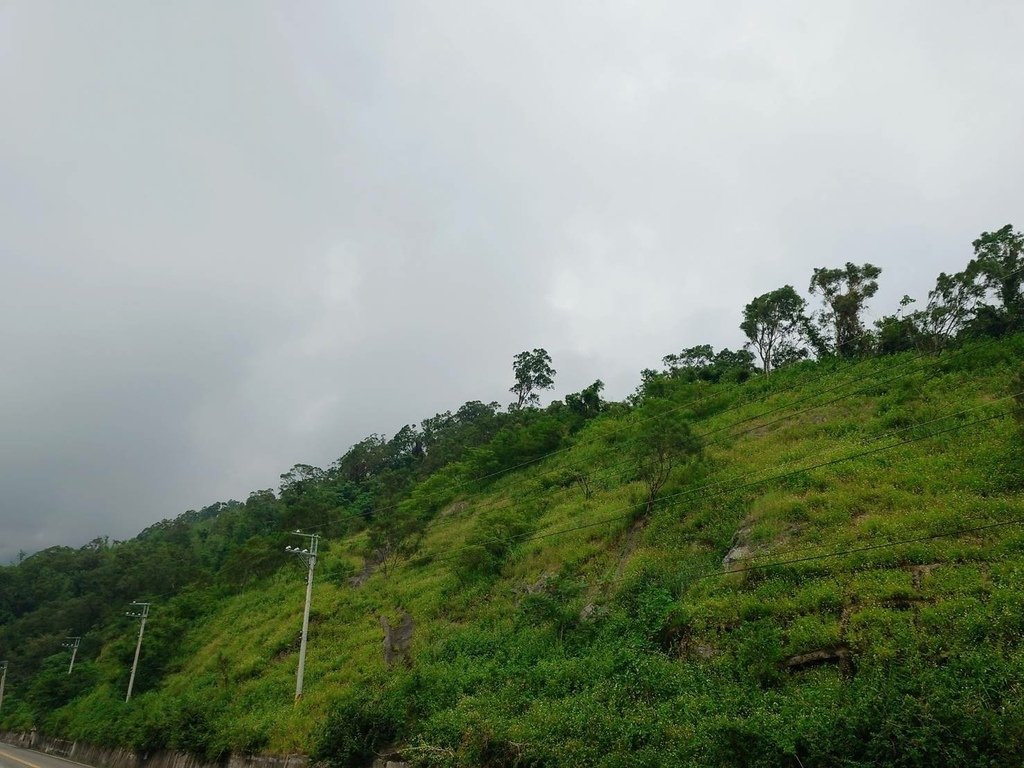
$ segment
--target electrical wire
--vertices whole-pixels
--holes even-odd
[[[808,395],[797,400],[739,420],[731,424],[696,435],[701,438],[720,433],[752,420],[781,411],[816,397],[833,392],[875,377],[880,373],[888,371],[875,370],[867,374],[848,380],[827,389]],[[922,371],[925,367],[911,369],[824,402],[811,405],[792,414],[780,417],[766,424],[755,425],[729,436],[738,437],[753,431],[763,429],[815,409],[836,403],[853,396]],[[399,504],[361,512],[355,512],[303,529],[307,531],[320,530],[361,517],[367,519],[398,508]],[[720,416],[774,396],[783,394],[799,387],[806,387],[834,373],[831,371],[808,383],[795,384],[778,391],[773,391],[723,410],[714,416]],[[999,342],[1001,339],[992,339],[973,346],[965,347],[942,358],[934,358],[933,363],[938,366],[963,355],[977,352]],[[692,407],[696,402],[688,402],[651,417],[632,422],[610,432],[604,433],[604,437],[629,429],[634,429],[638,423],[655,418],[660,418],[685,407]],[[558,472],[564,472],[565,468],[553,468],[534,477],[520,479],[517,484],[531,481]],[[921,353],[895,367],[899,370],[924,358],[933,357],[930,353]],[[528,464],[580,446],[576,444],[536,458]],[[630,464],[628,460],[600,470],[602,474],[615,467]],[[441,521],[434,517],[424,528],[429,528]],[[455,486],[456,490],[475,481],[469,480]],[[511,471],[514,467],[499,472]],[[615,450],[607,447],[607,451]],[[503,506],[511,506],[510,502]]]
[[[987,524],[910,538],[874,544],[828,553],[760,564],[752,564],[744,567],[715,572],[709,572],[695,577],[693,581],[719,576],[725,576],[815,561],[909,544],[917,543],[970,533],[1020,524],[1024,523],[1024,516]]]
[[[725,493],[731,493],[768,482],[787,478],[792,476],[887,451],[933,437],[969,428],[998,419],[1007,417],[1010,413],[1002,413],[976,420],[969,423],[931,432],[925,435],[909,438],[894,444],[873,448],[846,456],[821,462],[764,478],[747,482],[728,488],[723,489],[703,497],[705,499]],[[592,522],[541,534],[513,536],[506,539],[491,539],[469,545],[447,549],[445,557],[431,558],[432,563],[452,559],[457,553],[466,549],[477,548],[486,543],[520,544],[567,534],[605,525],[633,517],[639,507],[646,507],[646,502],[621,508],[620,513]],[[682,497],[691,496],[705,489],[704,485],[662,497],[655,502],[662,503],[671,499],[678,499],[667,507],[675,508]]]
[[[540,455],[511,466],[462,481],[455,486],[455,490],[523,468],[573,449],[576,445],[569,445]],[[400,502],[393,505],[350,515],[303,529],[305,531],[319,530],[339,522],[345,522],[358,516],[367,518],[397,509]],[[661,418],[685,408],[690,408],[717,397],[721,397],[721,393],[715,393],[696,400],[686,402],[648,418]],[[788,391],[807,384],[799,385],[795,384],[779,392],[767,392],[763,396],[732,407],[718,414],[725,413]],[[848,338],[836,346],[836,351],[845,344],[871,337],[874,333],[866,328],[862,333]],[[925,357],[931,356],[931,352],[921,352],[910,360],[897,367],[902,367]],[[605,433],[606,436],[634,428],[635,422]],[[1024,265],[1008,273],[1004,278],[1011,277],[1024,270]],[[833,388],[809,395],[806,399],[828,393],[837,388]],[[973,349],[977,350],[995,342],[999,339],[993,339]],[[960,350],[946,358],[954,357],[966,350]],[[820,380],[829,374],[827,373],[816,380]],[[759,418],[765,414],[749,418]],[[797,403],[793,403],[785,407],[790,407]],[[838,388],[847,385],[842,383]]]

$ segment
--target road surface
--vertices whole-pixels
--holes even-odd
[[[57,757],[34,751],[19,748],[0,742],[0,768],[81,768],[81,764],[61,759]]]

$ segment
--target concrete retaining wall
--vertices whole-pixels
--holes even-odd
[[[232,755],[218,764],[207,763],[188,753],[165,750],[141,753],[124,748],[102,747],[66,740],[42,736],[36,733],[0,733],[0,741],[16,746],[35,750],[99,768],[308,768],[308,758],[301,755],[275,756],[267,755]]]

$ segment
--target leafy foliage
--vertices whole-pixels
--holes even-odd
[[[724,349],[716,353],[711,345],[697,345],[663,357],[662,362],[665,370],[644,369],[641,373],[641,383],[633,400],[641,401],[645,396],[664,397],[681,382],[689,384],[699,383],[744,382],[754,373],[753,356],[749,351]]]
[[[807,303],[790,284],[754,298],[744,309],[742,322],[740,328],[748,338],[748,345],[757,350],[762,362],[762,371],[767,374],[775,368],[806,357],[808,352],[803,344],[809,321],[806,315]]]
[[[513,362],[513,370],[515,378],[515,383],[509,390],[517,397],[517,401],[513,404],[517,410],[530,405],[539,405],[539,391],[553,388],[555,372],[550,356],[545,349],[538,348],[531,351],[525,351],[516,355]]]
[[[1002,311],[1011,329],[1019,327],[1020,319],[1024,313],[1024,243],[1024,233],[1015,231],[1012,225],[1008,224],[994,232],[984,232],[972,244],[976,255],[969,266],[969,273],[975,274],[984,288],[994,293],[999,302],[998,309]]]
[[[678,413],[678,409],[670,401],[649,397],[636,412],[635,431],[632,448],[638,475],[646,485],[646,508],[649,515],[660,491],[668,481],[674,469],[681,464],[695,460],[700,454],[701,446],[688,424]]]
[[[861,318],[867,300],[874,296],[878,289],[877,278],[881,275],[882,269],[869,263],[861,265],[848,262],[843,268],[815,268],[808,291],[813,295],[821,295],[825,307],[817,314],[819,332],[811,338],[820,355],[835,354],[851,357],[861,354],[870,346]]]
[[[382,748],[392,743],[404,726],[405,714],[394,699],[362,689],[349,695],[336,704],[329,714],[312,757],[316,761],[335,768],[357,768],[369,764]]]

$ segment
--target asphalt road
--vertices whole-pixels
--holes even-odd
[[[23,749],[0,743],[0,768],[81,768],[81,764],[76,763],[38,752]]]

